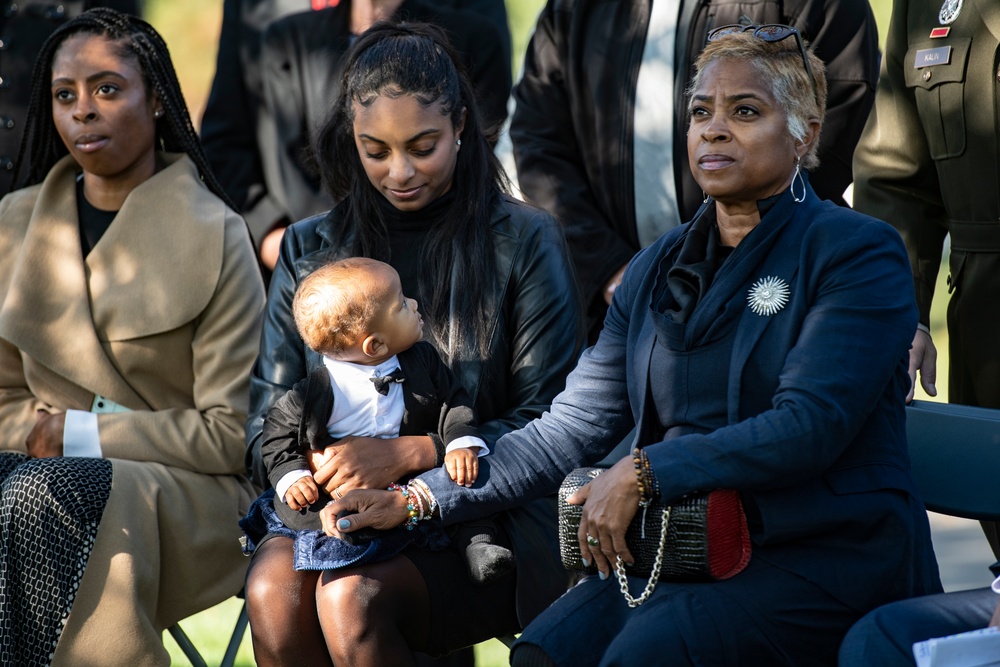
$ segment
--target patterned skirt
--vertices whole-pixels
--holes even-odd
[[[30,459],[20,453],[0,453],[0,666],[43,667],[51,663],[63,628],[68,618],[94,543],[112,485],[112,463],[104,459],[66,458]]]

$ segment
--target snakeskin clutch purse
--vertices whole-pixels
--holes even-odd
[[[665,581],[714,581],[733,577],[745,568],[750,559],[751,547],[747,524],[739,493],[734,490],[717,490],[706,493],[691,495],[670,506],[655,501],[645,508],[640,508],[626,531],[626,542],[635,562],[627,571],[628,575],[654,578]],[[558,524],[561,558],[566,570],[596,574],[596,567],[583,568],[578,540],[578,532],[583,506],[567,504],[566,499],[577,490],[597,477],[604,468],[576,468],[566,477],[558,493]],[[661,539],[665,527],[665,539]]]

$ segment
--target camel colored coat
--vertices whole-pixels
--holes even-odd
[[[250,368],[256,356],[264,292],[245,223],[201,183],[193,163],[185,155],[160,155],[169,165],[132,191],[110,227],[86,258],[82,258],[74,181],[78,168],[69,156],[55,165],[42,184],[15,192],[0,201],[0,388],[0,450],[22,451],[37,410],[89,410],[97,393],[132,411],[97,415],[102,454],[114,464],[112,488],[91,557],[55,655],[54,665],[168,665],[169,659],[161,644],[161,630],[178,620],[221,601],[241,590],[247,560],[241,555],[237,522],[256,494],[241,473]]]

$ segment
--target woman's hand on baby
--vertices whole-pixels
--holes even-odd
[[[350,436],[338,441],[321,452],[311,452],[307,455],[317,483],[332,496],[342,495],[353,489],[376,489],[385,488],[411,471],[399,465],[401,458],[393,439],[385,439]]]
[[[28,435],[25,442],[27,455],[34,458],[62,457],[64,451],[63,436],[65,421],[65,412],[53,413],[38,409],[36,413],[36,423]]]
[[[342,537],[343,533],[348,533],[367,527],[383,530],[393,529],[403,525],[409,516],[406,499],[399,491],[388,491],[357,489],[349,493],[342,498],[329,503],[320,513],[324,532],[329,536]]]
[[[614,569],[618,556],[627,564],[635,562],[625,543],[626,529],[638,510],[639,494],[632,456],[627,456],[567,499],[570,504],[584,504],[578,537],[581,553],[587,565],[595,564],[602,579],[606,579]]]
[[[372,438],[349,436],[322,450],[306,453],[308,458],[315,482],[333,497],[344,494],[353,489],[364,488],[385,488],[399,477],[392,477],[391,460],[385,440]]]
[[[319,499],[319,490],[318,486],[313,478],[310,476],[298,479],[291,485],[285,493],[284,499],[289,508],[296,511],[308,508]]]
[[[446,470],[453,481],[462,486],[471,487],[478,475],[478,455],[479,447],[469,447],[452,450],[446,453],[444,462]]]

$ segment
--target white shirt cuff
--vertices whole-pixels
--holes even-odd
[[[104,458],[100,443],[97,414],[90,412],[70,409],[66,411],[65,416],[63,439],[63,456],[70,457]]]
[[[479,447],[478,457],[483,457],[491,452],[485,442],[481,438],[474,436],[463,436],[453,441],[447,445],[445,452],[447,453],[457,449],[462,449],[475,447]]]
[[[309,470],[304,469],[290,471],[281,477],[275,487],[275,492],[276,496],[282,502],[286,502],[284,497],[289,488],[298,480],[302,478],[311,476],[312,474]]]

